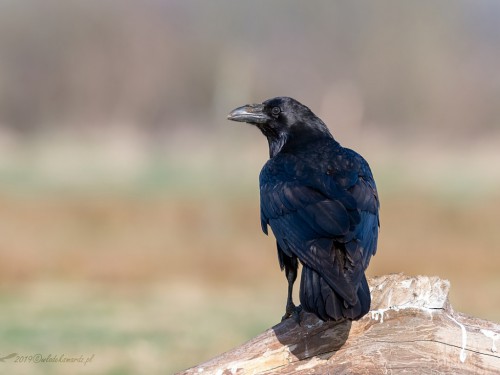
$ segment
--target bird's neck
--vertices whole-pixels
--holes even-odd
[[[319,131],[317,132],[309,130],[306,132],[300,132],[284,133],[274,137],[267,137],[269,145],[269,150],[270,158],[275,157],[279,152],[295,153],[303,149],[305,145],[311,145],[326,141],[334,141],[333,136],[328,132]]]
[[[284,134],[281,134],[276,137],[267,137],[269,146],[269,152],[270,158],[274,158],[282,149],[287,142],[288,136],[289,135],[282,133]]]

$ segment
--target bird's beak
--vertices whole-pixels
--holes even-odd
[[[262,124],[268,122],[269,118],[263,111],[264,106],[261,104],[250,104],[252,105],[247,105],[237,108],[230,112],[230,113],[226,118],[233,121],[241,122],[245,122],[253,124]]]

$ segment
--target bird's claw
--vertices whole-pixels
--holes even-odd
[[[282,317],[282,321],[283,321],[291,317],[300,326],[301,319],[300,318],[300,314],[302,310],[302,305],[296,306],[292,303],[291,305],[287,305],[286,311],[284,316]]]

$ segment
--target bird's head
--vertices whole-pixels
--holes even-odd
[[[288,97],[277,97],[272,99],[267,100],[260,104],[251,104],[242,106],[235,109],[227,116],[229,120],[240,122],[245,122],[257,126],[269,141],[270,156],[273,157],[286,146],[291,147],[322,138],[332,137],[326,125],[307,107],[296,100]]]

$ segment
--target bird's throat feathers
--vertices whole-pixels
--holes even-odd
[[[283,146],[287,143],[288,136],[286,133],[282,133],[277,136],[271,137],[267,136],[267,138],[269,146],[269,151],[270,159],[274,157],[282,150]]]
[[[333,139],[333,137],[324,123],[319,120],[317,124],[307,126],[297,125],[290,127],[285,131],[278,132],[268,129],[261,129],[261,130],[268,140],[270,158],[274,157],[283,150],[287,152],[294,153],[294,150],[299,150],[304,144],[317,142],[321,140],[329,139]]]

